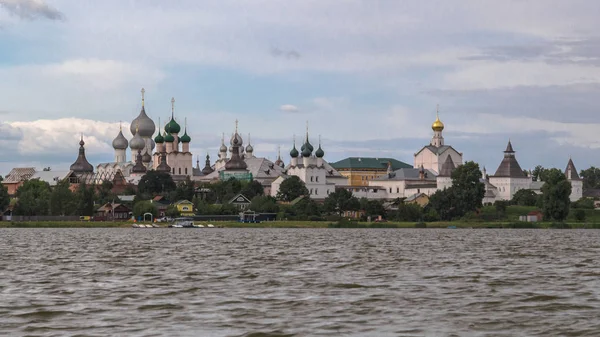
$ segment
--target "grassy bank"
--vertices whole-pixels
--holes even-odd
[[[391,222],[379,223],[353,222],[349,224],[340,224],[323,221],[273,221],[258,223],[241,223],[233,221],[226,221],[222,222],[211,222],[213,225],[228,228],[337,228],[416,228],[420,227],[433,228],[446,228],[450,227],[463,228],[575,228],[596,228],[600,229],[600,222],[569,222],[562,224],[558,224],[550,222],[526,223],[513,221],[499,222],[476,222],[464,221],[417,223],[413,222]],[[132,222],[84,222],[80,221],[50,222],[6,222],[4,221],[0,223],[0,228],[131,228]],[[205,225],[209,222],[196,222],[196,224],[201,224]],[[163,227],[167,224],[159,224]]]

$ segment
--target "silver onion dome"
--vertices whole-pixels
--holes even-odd
[[[144,148],[145,147],[145,143],[141,136],[140,136],[139,132],[136,132],[134,137],[133,137],[129,143],[130,148],[133,150],[140,150]]]
[[[141,137],[152,137],[156,130],[155,123],[147,115],[145,111],[144,102],[144,97],[145,91],[142,87],[142,107],[140,113],[137,118],[133,120],[130,126],[130,130],[132,134],[136,134],[136,127],[140,128],[139,129],[139,133]]]
[[[120,130],[116,138],[113,140],[112,145],[114,149],[127,149],[128,145],[128,141],[124,136],[122,132],[122,130]]]

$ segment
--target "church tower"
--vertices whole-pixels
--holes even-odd
[[[439,116],[439,104],[436,109],[436,119],[432,125],[432,129],[434,133],[430,144],[436,147],[440,147],[444,145],[444,139],[442,135],[442,132],[444,128],[444,124],[440,121]]]
[[[115,155],[114,159],[115,163],[125,163],[126,161],[126,151],[128,147],[129,146],[128,141],[124,136],[122,132],[122,127],[120,123],[120,130],[117,136],[113,141],[112,144],[113,148],[115,151]]]

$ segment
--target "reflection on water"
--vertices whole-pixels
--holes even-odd
[[[303,336],[308,335],[409,336],[600,336],[600,269],[596,260],[600,252],[600,230],[492,230],[256,229],[1,229],[0,234],[0,335],[63,336]]]

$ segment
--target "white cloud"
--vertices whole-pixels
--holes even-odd
[[[298,107],[294,105],[289,104],[285,104],[280,106],[280,110],[284,112],[292,113],[296,113],[300,111]]]
[[[4,8],[10,13],[19,17],[22,19],[27,19],[32,20],[41,17],[52,20],[63,20],[65,15],[42,0],[0,0],[0,8]]]

